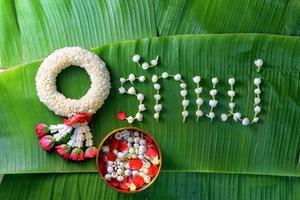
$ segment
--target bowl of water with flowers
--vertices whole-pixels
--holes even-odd
[[[132,127],[127,127],[123,128],[117,129],[107,135],[100,144],[96,161],[99,175],[105,182],[108,186],[120,192],[127,193],[134,193],[139,192],[149,187],[156,179],[160,171],[162,163],[162,158],[160,148],[154,139],[144,131],[140,129]]]

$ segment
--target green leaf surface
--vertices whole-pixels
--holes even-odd
[[[46,200],[55,199],[111,199],[143,199],[154,200],[163,199],[161,200],[174,199],[189,200],[193,199],[210,200],[208,199],[221,200],[255,200],[298,200],[300,193],[300,182],[299,178],[294,178],[270,176],[241,175],[233,174],[190,173],[176,172],[163,172],[151,187],[143,192],[131,195],[118,193],[107,187],[97,174],[74,174],[64,175],[60,174],[34,175],[6,175],[0,187],[0,197],[7,200],[14,199],[42,199]]]
[[[198,33],[266,33],[290,35],[299,35],[300,11],[299,0],[247,0],[235,1],[233,2],[229,0],[186,0],[182,1],[166,0],[154,0],[155,5],[156,19],[159,35],[172,35]]]
[[[300,176],[300,168],[298,164],[300,119],[299,91],[300,51],[300,38],[293,37],[253,34],[230,34],[226,35],[203,35],[154,38],[112,44],[94,50],[106,63],[111,74],[112,86],[110,95],[104,105],[95,116],[90,125],[95,137],[95,141],[98,145],[101,138],[114,129],[129,125],[124,121],[118,121],[115,116],[118,111],[125,111],[129,114],[134,114],[137,109],[137,99],[118,94],[119,78],[133,73],[137,75],[145,75],[147,79],[145,83],[136,85],[137,90],[145,94],[148,111],[144,115],[144,121],[133,125],[144,129],[156,138],[162,150],[164,163],[162,167],[164,171],[222,172],[292,176]],[[78,172],[96,172],[94,160],[79,164],[62,160],[58,155],[45,153],[38,145],[38,140],[35,136],[34,127],[39,121],[49,124],[60,123],[62,119],[46,108],[39,100],[36,94],[34,77],[41,61],[37,61],[26,65],[10,69],[0,74],[0,109],[2,113],[0,117],[0,173],[7,173]],[[226,94],[228,89],[227,79],[233,76],[237,79],[236,90],[237,94],[236,101],[238,110],[244,115],[251,117],[253,113],[253,78],[257,76],[252,60],[259,57],[266,61],[261,76],[263,80],[262,91],[262,109],[261,120],[258,124],[245,127],[232,120],[221,122],[219,115],[227,110],[228,98]],[[181,98],[179,94],[179,86],[173,81],[162,81],[162,92],[164,109],[161,114],[161,119],[158,123],[153,119],[154,91],[151,79],[152,73],[160,74],[165,71],[172,73],[179,72],[187,82],[189,91],[188,96],[191,104],[188,108],[190,115],[185,123],[181,123]],[[208,92],[211,88],[210,80],[214,75],[220,78],[220,83],[218,99],[219,105],[216,110],[217,118],[213,123],[207,118],[203,118],[197,123],[194,113],[196,109],[195,102],[194,86],[192,82],[192,77],[198,74],[202,75],[204,92],[203,96],[205,103],[202,110],[207,113],[209,109],[207,102],[209,97]],[[58,88],[67,96],[76,98],[85,91],[89,82],[86,74],[79,70],[70,69],[58,81]],[[160,55],[160,64],[155,69],[144,71],[131,61],[132,54],[139,52],[146,61]]]
[[[74,1],[70,0],[64,1],[54,0],[35,0],[31,1],[15,0],[0,0],[0,5],[1,9],[0,16],[0,66],[7,67],[13,66],[22,63],[26,63],[43,57],[57,48],[68,46],[81,46],[86,48],[97,47],[111,42],[123,40],[130,40],[144,37],[155,36],[156,32],[153,4],[152,0],[130,0],[126,1],[118,0],[87,0],[78,0]]]
[[[130,0],[126,1],[120,0],[80,0],[72,1],[44,0],[40,1],[36,0],[29,1],[19,0],[0,0],[1,11],[0,16],[0,66],[6,68],[43,58],[55,49],[67,46],[82,46],[86,48],[98,47],[102,45],[117,41],[137,39],[145,37],[185,34],[214,33],[261,33],[299,35],[300,13],[299,0],[240,0],[233,2],[229,0]]]

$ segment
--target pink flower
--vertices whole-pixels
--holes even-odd
[[[51,136],[50,135],[46,135],[44,136],[40,139],[39,143],[43,150],[47,151],[47,152],[51,151],[55,143],[55,139]]]
[[[69,159],[76,161],[80,161],[84,160],[84,153],[82,149],[80,148],[74,148],[71,153],[69,157]]]
[[[85,152],[85,153],[84,157],[87,158],[93,158],[97,155],[98,149],[95,147],[88,147]]]
[[[60,144],[62,145],[57,145],[55,148],[57,152],[63,159],[68,160],[69,158],[69,156],[71,152],[71,148],[70,146],[65,144]]]
[[[37,124],[35,127],[36,135],[38,138],[42,138],[43,136],[47,135],[48,131],[49,133],[49,127],[48,129],[47,125],[43,124],[39,123],[41,124]]]

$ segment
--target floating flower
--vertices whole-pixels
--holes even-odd
[[[133,180],[133,184],[138,188],[142,188],[144,186],[145,182],[143,177],[138,175],[134,177]]]
[[[82,149],[80,148],[74,148],[71,153],[69,157],[69,159],[73,160],[74,161],[80,161],[84,160],[84,153]]]
[[[69,156],[71,152],[71,148],[70,146],[65,144],[63,144],[55,146],[56,151],[63,159],[68,160],[69,158]]]
[[[131,183],[129,186],[129,190],[131,191],[135,191],[137,188],[135,184]]]
[[[151,158],[155,158],[154,157],[158,156],[158,152],[156,148],[154,147],[149,147],[147,150],[146,155]]]
[[[129,163],[130,167],[134,170],[138,170],[142,168],[143,164],[143,163],[141,159],[133,159],[129,161]]]
[[[48,135],[43,136],[40,140],[39,143],[43,150],[47,151],[47,152],[51,151],[54,146],[55,142],[55,140],[52,136]]]
[[[39,123],[41,124],[37,124],[35,128],[36,134],[36,135],[38,138],[42,138],[43,136],[47,135],[47,134],[49,131],[49,129],[47,125],[43,124]]]
[[[151,177],[152,177],[156,176],[159,170],[159,167],[155,165],[152,165],[152,163],[148,169],[148,173],[147,174]]]
[[[129,180],[125,179],[119,184],[120,189],[125,190],[123,191],[127,191],[129,188],[129,184],[127,183],[128,181]]]
[[[114,152],[109,152],[108,155],[108,160],[113,161],[115,161],[117,157],[116,156]]]

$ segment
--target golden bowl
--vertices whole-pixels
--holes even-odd
[[[154,183],[160,172],[162,164],[162,156],[161,151],[155,139],[143,130],[138,128],[132,127],[124,127],[122,128],[121,128],[114,130],[108,134],[104,137],[99,145],[98,150],[97,156],[96,158],[96,162],[98,173],[102,180],[111,188],[119,192],[124,193],[135,193],[140,192],[151,186]],[[99,156],[102,151],[102,148],[105,143],[109,140],[117,133],[124,130],[133,131],[137,131],[141,133],[151,139],[152,142],[156,148],[157,149],[159,162],[157,174],[152,178],[150,182],[145,184],[143,187],[139,188],[134,191],[128,190],[123,190],[119,188],[114,186],[107,181],[101,171],[100,164],[101,166],[100,161],[101,161]]]

